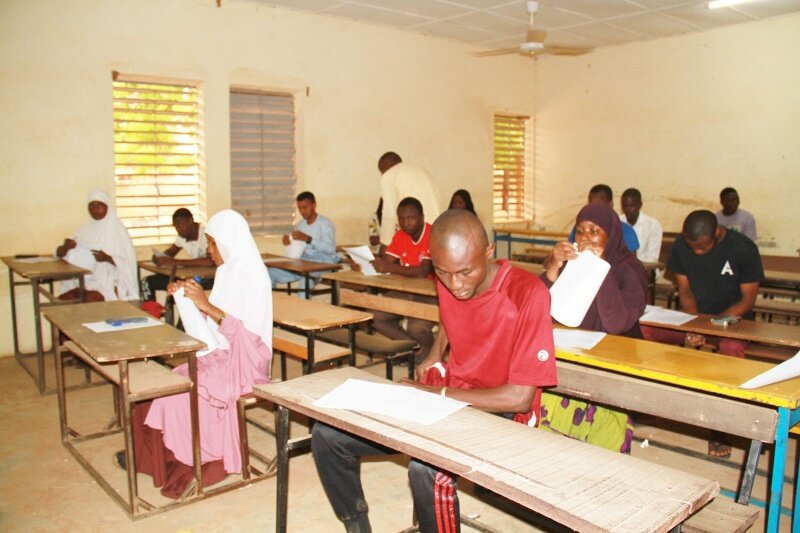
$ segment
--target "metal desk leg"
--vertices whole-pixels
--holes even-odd
[[[131,516],[135,516],[138,498],[138,490],[133,447],[132,410],[134,405],[130,400],[130,383],[129,366],[127,360],[119,361],[119,384],[118,388],[119,402],[122,407],[121,412],[122,424],[124,429],[125,441],[125,453],[127,469],[127,480],[129,500],[128,501],[128,511]]]
[[[44,394],[45,389],[44,355],[43,350],[42,329],[40,310],[39,285],[39,280],[36,278],[32,278],[31,283],[33,294],[33,299],[35,322],[35,328],[37,363],[38,378],[37,382],[40,394]]]
[[[198,392],[197,357],[195,353],[190,353],[188,362],[189,368],[189,375],[192,382],[192,386],[190,392],[190,404],[194,468],[196,487],[195,494],[200,497],[203,493],[201,453],[200,446],[199,423]]]
[[[306,272],[304,275],[305,298],[306,299],[311,299],[310,280],[310,273]]]
[[[68,430],[66,406],[65,383],[63,369],[62,355],[58,349],[59,345],[58,341],[59,337],[60,331],[57,327],[52,326],[52,341],[55,363],[56,379],[57,395],[59,411],[61,438],[62,444],[66,444],[68,440]]]
[[[789,412],[787,408],[778,407],[778,422],[776,430],[776,437],[774,445],[773,467],[772,474],[770,495],[767,510],[767,526],[766,531],[769,533],[775,533],[778,531],[781,509],[785,467],[789,427]]]
[[[741,486],[737,498],[737,503],[744,505],[748,504],[751,496],[753,485],[756,475],[756,471],[762,446],[761,441],[755,440],[751,440]]]
[[[12,328],[13,334],[13,344],[15,357],[20,355],[18,337],[18,327],[16,309],[14,274],[13,270],[10,268],[8,269],[9,275],[9,288],[11,307]]]
[[[338,306],[340,301],[340,296],[339,292],[340,288],[340,282],[336,279],[332,284],[331,301],[332,305]]]
[[[306,364],[305,373],[308,374],[312,373],[314,369],[314,356],[315,336],[315,332],[311,330],[307,332],[307,359]]]
[[[351,351],[349,360],[349,364],[352,368],[356,366],[356,332],[357,324],[351,324],[348,326],[349,336],[349,343]]]
[[[289,412],[286,407],[278,405],[276,415],[276,442],[277,450],[276,454],[277,466],[277,485],[276,508],[276,533],[285,533],[287,529],[288,485],[288,458]]]

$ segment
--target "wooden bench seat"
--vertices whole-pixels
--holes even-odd
[[[281,353],[281,379],[286,380],[285,358],[288,355],[301,360],[306,364],[308,363],[308,340],[306,336],[298,334],[278,328],[273,328],[273,351]],[[314,349],[314,366],[319,364],[342,359],[349,358],[350,354],[350,350],[324,341],[315,340],[313,345]],[[308,369],[309,373],[314,369]]]
[[[753,525],[760,512],[757,507],[742,505],[722,496],[718,496],[687,519],[681,526],[681,533],[740,533],[745,531]]]
[[[408,378],[413,380],[415,373],[414,349],[418,347],[418,343],[410,340],[393,340],[380,334],[371,334],[361,331],[357,331],[355,337],[356,349],[365,352],[371,356],[376,355],[384,357],[386,366],[386,379],[393,380],[393,366],[396,361],[405,359],[408,364]],[[344,347],[349,346],[349,331],[345,329],[338,329],[319,333],[319,338]]]
[[[153,360],[132,362],[128,365],[129,373],[129,382],[130,400],[136,402],[189,391],[192,385],[190,380],[171,371],[171,369]],[[105,364],[98,363],[72,341],[66,341],[61,349],[70,352],[106,379],[116,385],[120,385],[119,367],[117,363]]]
[[[784,299],[758,298],[753,309],[757,315],[761,315],[764,320],[771,322],[775,316],[785,317],[787,322],[791,320],[797,321],[800,317],[800,302],[789,301]]]

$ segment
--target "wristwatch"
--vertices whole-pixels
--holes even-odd
[[[310,244],[312,242],[312,238],[313,237],[309,236],[306,241],[307,244]]]

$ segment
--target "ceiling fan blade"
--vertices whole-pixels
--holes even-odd
[[[530,29],[526,33],[526,42],[544,42],[547,34],[546,30]]]
[[[575,48],[571,47],[549,46],[545,46],[545,48],[537,53],[537,55],[547,54],[551,55],[574,56],[578,56],[586,54],[592,52],[594,48]]]
[[[502,55],[515,53],[519,52],[519,47],[513,47],[515,48],[510,48],[490,50],[485,51],[481,52],[476,52],[472,55],[479,57],[483,57]]]

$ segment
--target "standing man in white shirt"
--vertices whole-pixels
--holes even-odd
[[[442,211],[439,191],[433,179],[425,169],[402,161],[401,157],[396,152],[388,152],[379,157],[378,168],[382,175],[381,182],[381,191],[383,203],[383,215],[380,227],[380,233],[381,253],[391,242],[393,237],[398,229],[397,222],[397,208],[400,201],[405,198],[410,197],[416,198],[422,205],[426,223],[433,223]]]
[[[626,222],[634,229],[640,246],[636,252],[637,258],[644,263],[657,263],[660,255],[663,233],[660,223],[654,218],[641,211],[642,203],[640,190],[633,188],[628,188],[623,193],[621,198],[622,210],[621,221]]]

